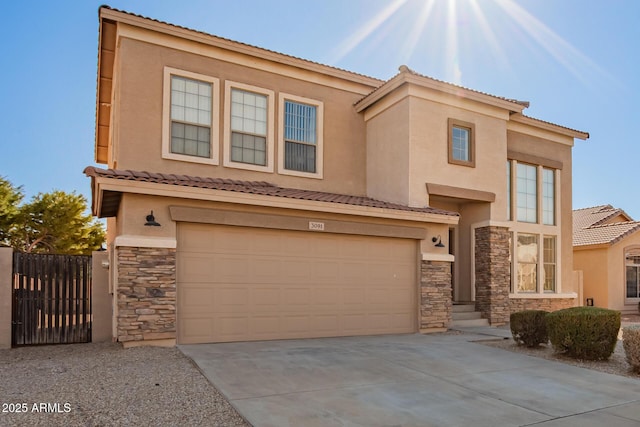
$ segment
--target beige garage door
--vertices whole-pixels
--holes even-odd
[[[265,229],[180,223],[178,227],[178,338],[180,343],[199,343],[401,333],[410,333],[416,330],[417,295],[416,244],[414,240]]]

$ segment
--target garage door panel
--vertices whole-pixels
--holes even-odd
[[[336,235],[332,234],[180,223],[178,227],[178,321],[180,343],[215,342],[413,332],[416,328],[417,265],[415,241],[388,238]],[[207,238],[207,243],[187,241]]]
[[[214,302],[214,291],[209,287],[202,287],[195,283],[190,283],[184,282],[184,290],[181,294],[181,306],[190,313],[204,312],[208,312]]]
[[[178,258],[177,264],[177,268],[182,274],[183,280],[190,282],[208,282],[214,274],[214,263],[209,255],[205,254],[199,254],[189,254],[189,256],[183,256]]]
[[[312,304],[312,294],[313,290],[307,287],[303,288],[299,288],[285,289],[283,292],[283,303],[287,306],[292,306],[296,307],[303,306],[304,309],[308,309],[308,305]]]
[[[250,319],[245,316],[239,315],[221,315],[214,317],[214,322],[211,330],[212,332],[209,339],[209,343],[214,340],[227,341],[238,341],[243,339],[250,332],[249,323]]]
[[[249,310],[249,292],[247,288],[240,288],[228,285],[225,287],[218,287],[213,290],[213,304],[208,309],[209,313],[212,309],[214,313],[235,313],[241,311]]]

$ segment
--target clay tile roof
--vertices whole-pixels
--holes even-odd
[[[422,78],[445,84],[455,88],[462,89],[466,91],[475,93],[513,103],[520,105],[527,108],[531,105],[528,101],[522,101],[499,96],[472,89],[441,80],[419,73],[410,68],[405,65],[399,66],[399,73],[398,73],[390,79],[385,82],[385,84],[389,82],[404,73],[407,73]],[[354,104],[357,105],[369,97],[374,93],[382,89],[383,85],[377,87]]]
[[[370,84],[374,85],[382,83],[380,79],[363,74],[344,69],[337,67],[324,64],[306,59],[256,46],[249,44],[229,39],[187,27],[174,24],[164,21],[137,14],[123,10],[111,7],[107,5],[104,5],[99,8],[106,9],[134,17],[143,19],[165,25],[175,28],[189,31],[209,37],[213,37],[219,40],[239,46],[243,46],[251,48],[256,48],[266,52],[279,55],[283,57],[290,58],[295,60],[317,65],[342,72],[372,80]]]
[[[214,190],[218,190],[285,198],[370,207],[403,211],[453,216],[459,216],[459,213],[428,207],[412,207],[378,200],[367,197],[281,187],[266,182],[252,181],[243,181],[219,178],[201,177],[195,177],[184,175],[174,175],[141,171],[103,169],[90,166],[84,169],[85,175],[92,178],[104,178],[120,180],[154,183],[181,186],[204,188]]]
[[[622,209],[615,208],[610,205],[602,205],[593,207],[580,209],[573,211],[573,246],[584,246],[604,244],[613,244],[617,242],[640,229],[640,222],[631,220],[608,223],[605,222],[619,215],[630,218]]]

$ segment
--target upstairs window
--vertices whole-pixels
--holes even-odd
[[[231,89],[231,161],[260,165],[264,166],[267,162],[266,154],[267,150],[267,96],[236,89]]]
[[[449,119],[448,154],[448,159],[449,163],[472,167],[475,167],[475,128],[474,124],[453,119]]]
[[[555,172],[553,169],[543,168],[542,173],[543,176],[542,181],[542,200],[543,204],[542,215],[543,224],[548,225],[555,225]]]
[[[204,163],[217,164],[217,103],[219,99],[218,80],[211,77],[166,67],[164,73],[164,93],[163,130],[163,158],[182,160]]]
[[[517,220],[522,222],[537,223],[537,200],[538,196],[537,187],[537,167],[527,164],[517,163],[517,180],[516,184],[517,198]]]
[[[316,172],[316,107],[302,104],[290,101],[285,101],[285,168],[291,170],[314,173]]]
[[[274,95],[273,91],[245,84],[229,81],[225,81],[225,118],[224,141],[224,166],[266,172],[274,172],[274,166]]]
[[[178,76],[171,76],[171,152],[174,153],[209,158],[211,153],[211,125],[212,103],[212,88],[211,83],[203,82]]]
[[[282,128],[280,146],[281,163],[280,172],[284,174],[322,178],[322,104],[313,100],[285,95],[281,95],[281,109],[282,119],[281,124]]]

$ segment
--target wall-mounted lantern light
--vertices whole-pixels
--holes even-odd
[[[587,298],[586,301],[586,306],[594,306],[594,299],[592,298]]]
[[[150,214],[146,216],[146,223],[143,225],[148,226],[160,226],[162,225],[155,221],[155,218],[153,214],[153,211],[151,210]]]
[[[432,242],[437,243],[433,246],[441,248],[446,246],[441,242],[441,237],[439,234],[437,237],[433,237],[432,240]]]

